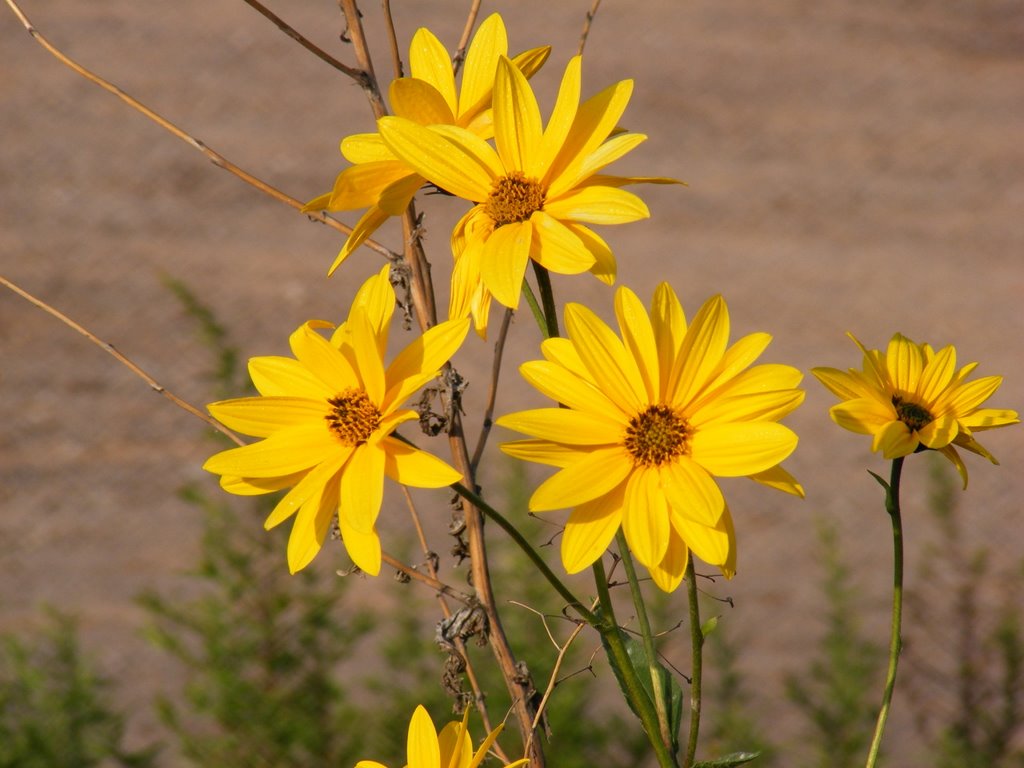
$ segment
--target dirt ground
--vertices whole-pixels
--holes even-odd
[[[1024,392],[1024,5],[1017,0],[774,0],[651,0],[642,3],[605,0],[590,35],[584,69],[586,93],[628,76],[637,84],[624,124],[651,137],[620,170],[678,176],[690,185],[642,190],[654,214],[649,221],[602,231],[619,255],[620,280],[647,296],[659,280],[671,280],[690,311],[718,291],[729,301],[735,334],[765,329],[776,337],[765,358],[801,367],[858,364],[847,330],[878,348],[895,332],[957,348],[961,362],[981,361],[979,372],[1007,378],[992,404],[1021,410]],[[340,245],[340,235],[259,194],[45,54],[4,6],[0,21],[0,273],[68,314],[132,358],[166,387],[198,405],[210,399],[209,359],[163,280],[180,278],[214,309],[245,355],[282,353],[288,333],[309,317],[339,319],[353,290],[380,260],[362,250],[329,282],[324,276]],[[0,630],[26,631],[38,623],[40,604],[51,603],[79,615],[86,643],[108,672],[135,683],[119,692],[132,711],[131,739],[145,742],[156,725],[148,703],[175,675],[139,635],[143,617],[132,598],[147,586],[180,593],[198,547],[199,512],[174,496],[184,482],[205,481],[200,465],[211,449],[200,424],[164,401],[99,349],[6,290],[0,294]],[[257,176],[304,200],[327,189],[340,166],[338,138],[373,126],[360,91],[240,2],[24,1],[25,11],[52,42]],[[803,503],[742,482],[725,484],[739,529],[740,573],[723,590],[737,602],[727,617],[763,728],[793,742],[800,724],[781,700],[784,675],[803,667],[824,625],[815,529],[822,516],[838,525],[865,612],[864,629],[885,642],[890,539],[878,489],[863,468],[887,471],[862,438],[840,432],[826,417],[831,397],[811,378],[806,404],[788,420],[802,441],[789,466],[809,492]],[[970,460],[971,488],[959,499],[969,515],[965,545],[988,547],[997,576],[1022,560],[1024,430],[992,432],[986,442],[1003,467]],[[484,5],[504,13],[514,51],[549,42],[555,53],[537,80],[549,100],[562,65],[574,51],[589,1],[518,0]],[[273,8],[328,51],[345,58],[336,3],[278,0]],[[425,23],[454,48],[468,2],[395,3],[402,46]],[[908,591],[926,589],[912,568],[930,531],[925,518],[925,461],[912,461],[907,476]],[[895,765],[918,765],[924,742],[904,691],[899,692],[887,745]],[[427,200],[427,243],[438,274],[445,274],[452,201]],[[558,280],[559,296],[610,311],[612,293],[592,279]],[[458,365],[482,393],[488,347],[478,342],[462,352]],[[537,333],[525,316],[515,327],[508,365],[535,355]],[[377,3],[364,3],[381,73],[388,71]],[[949,662],[954,626],[949,635],[907,645]],[[509,375],[499,408],[539,402]],[[938,684],[928,695],[934,708],[951,707],[950,692]],[[321,554],[321,568],[343,567],[341,552]],[[998,579],[990,583],[993,601],[1008,588]]]

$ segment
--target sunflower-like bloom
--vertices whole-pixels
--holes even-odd
[[[486,309],[492,296],[507,307],[517,308],[526,266],[531,258],[554,273],[573,274],[591,271],[610,284],[615,279],[615,260],[608,245],[586,225],[627,223],[649,217],[648,207],[638,196],[621,188],[639,182],[676,183],[672,178],[600,176],[601,170],[645,141],[646,135],[624,132],[609,139],[631,96],[632,80],[621,81],[580,104],[581,60],[578,55],[568,63],[550,119],[544,128],[536,97],[520,70],[504,56],[499,60],[493,95],[495,149],[472,132],[452,126],[425,127],[400,117],[385,117],[378,121],[379,133],[392,152],[442,190],[476,204],[458,222],[451,240],[456,261],[452,279],[450,318],[474,314],[478,331],[486,327]]]
[[[468,730],[469,708],[465,712],[461,722],[451,721],[438,733],[431,718],[422,705],[416,707],[409,725],[407,744],[407,768],[479,768],[503,727],[501,724],[485,738],[479,749],[474,752],[472,740]],[[381,763],[370,760],[360,760],[354,768],[388,768]],[[516,768],[527,764],[528,760],[522,759],[509,764],[505,764],[504,768]]]
[[[442,43],[425,27],[414,33],[409,52],[410,76],[393,80],[389,88],[389,97],[393,113],[421,125],[441,124],[459,126],[482,138],[493,136],[491,98],[498,59],[507,53],[507,33],[499,14],[492,14],[479,27],[467,51],[461,89],[456,88],[452,62]],[[344,260],[391,216],[401,215],[425,180],[381,143],[379,133],[349,135],[341,143],[341,153],[353,165],[339,173],[332,191],[310,201],[303,210],[340,211],[366,208],[329,271],[333,273]],[[528,78],[540,69],[550,53],[550,47],[545,46],[526,51],[513,58],[515,64]]]
[[[292,574],[305,567],[317,555],[335,519],[350,557],[366,573],[377,575],[381,564],[381,547],[375,524],[381,507],[384,475],[404,485],[429,488],[442,487],[461,479],[461,474],[441,460],[391,435],[401,423],[419,418],[416,411],[399,407],[413,392],[434,377],[468,334],[469,321],[449,321],[435,326],[409,344],[386,368],[383,359],[396,298],[385,269],[361,286],[346,321],[334,331],[330,342],[316,330],[334,326],[323,321],[308,321],[289,337],[293,357],[254,357],[249,362],[249,373],[260,395],[209,404],[211,414],[231,429],[263,439],[253,444],[220,452],[207,460],[203,469],[221,475],[221,487],[238,495],[258,495],[291,487],[265,521],[267,530],[296,515],[286,552]]]
[[[621,526],[629,547],[663,591],[673,591],[683,579],[689,551],[731,576],[736,568],[735,536],[731,516],[715,477],[749,476],[769,486],[802,496],[802,487],[779,465],[796,447],[797,435],[777,421],[801,404],[805,393],[796,388],[803,375],[787,365],[764,364],[750,367],[772,339],[767,333],[753,333],[728,346],[729,322],[727,307],[721,296],[708,299],[688,327],[682,308],[672,288],[663,282],[655,291],[650,314],[633,292],[623,287],[615,293],[615,311],[622,339],[585,306],[570,303],[564,312],[568,338],[548,338],[541,347],[545,360],[524,363],[519,370],[530,384],[565,407],[522,411],[501,417],[497,423],[537,438],[503,444],[503,451],[519,458],[561,468],[535,490],[528,504],[531,512],[573,507],[562,538],[561,555],[567,572],[576,573],[599,559]]]
[[[967,378],[978,364],[973,362],[956,371],[956,350],[948,345],[937,352],[928,344],[919,344],[898,333],[890,341],[885,352],[868,349],[850,333],[851,338],[863,353],[863,370],[851,369],[847,372],[823,366],[811,371],[829,390],[843,401],[830,409],[831,418],[840,426],[857,433],[872,435],[872,451],[881,451],[884,458],[893,459],[926,449],[938,450],[956,467],[966,489],[968,481],[967,469],[955,447],[959,446],[998,464],[995,458],[974,439],[974,432],[1019,423],[1018,413],[1011,410],[979,407],[1001,386],[1002,376],[989,376],[968,382]]]

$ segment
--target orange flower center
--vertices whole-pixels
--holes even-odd
[[[666,405],[652,405],[631,420],[626,429],[624,445],[634,458],[635,463],[644,466],[659,466],[689,453],[688,440],[692,432],[686,420]]]
[[[520,171],[515,171],[496,180],[485,203],[485,211],[497,227],[511,223],[525,221],[535,212],[542,209],[545,201],[545,190],[536,179],[528,178]]]
[[[355,446],[364,443],[380,424],[381,413],[362,389],[349,388],[327,401],[331,408],[330,412],[325,416],[329,428],[344,445]]]
[[[898,420],[906,424],[911,431],[918,431],[935,419],[933,417],[927,409],[922,406],[915,403],[905,401],[898,395],[893,395],[892,399],[892,403],[896,410]]]

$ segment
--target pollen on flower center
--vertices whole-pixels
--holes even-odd
[[[688,441],[691,431],[686,421],[672,409],[664,405],[652,405],[631,420],[626,429],[624,445],[634,458],[635,463],[646,466],[656,466],[661,465],[689,452]]]
[[[381,422],[381,413],[362,389],[349,388],[327,401],[331,408],[330,412],[325,416],[329,428],[344,445],[355,446],[365,442]]]
[[[898,395],[893,395],[892,399],[892,403],[896,410],[898,419],[905,424],[912,431],[916,431],[921,429],[934,420],[933,417],[927,409],[922,406],[915,403],[905,401]]]
[[[526,177],[521,171],[515,171],[496,180],[485,203],[485,211],[494,223],[496,227],[511,223],[525,221],[535,212],[542,209],[545,201],[545,190],[536,179]]]

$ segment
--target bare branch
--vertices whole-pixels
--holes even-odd
[[[361,14],[358,9],[356,0],[338,0],[339,7],[344,15],[347,23],[347,39],[353,44],[356,56],[361,72],[360,84],[369,98],[375,118],[379,119],[387,114],[387,110],[383,100],[375,74],[369,49],[362,25]]]
[[[514,310],[506,309],[503,316],[498,336],[494,346],[495,350],[492,366],[492,373],[487,403],[485,407],[481,429],[470,465],[475,473],[482,458],[486,443],[493,425],[493,415],[495,407],[504,348]]]
[[[390,0],[382,0],[382,4],[391,52],[392,58],[392,65],[395,78],[401,78],[404,74],[400,50],[390,5]]]
[[[231,173],[265,194],[301,212],[305,204],[242,169],[202,142],[146,106],[118,87],[74,61],[48,41],[28,19],[15,0],[5,0],[24,27],[37,42],[60,62],[91,82],[119,98],[128,105],[167,131],[199,151],[216,166]],[[351,233],[352,229],[322,212],[305,212],[308,217],[333,228],[347,235]],[[378,243],[367,240],[366,245],[385,257],[395,257],[391,251]]]
[[[314,44],[257,0],[242,0],[277,26],[284,33],[326,63],[354,79],[359,80],[363,73],[356,69],[345,64],[332,56]]]
[[[590,10],[586,13],[584,24],[581,35],[577,53],[582,56],[586,42],[589,35],[592,23],[597,13],[601,0],[593,0]]]
[[[459,42],[456,54],[453,60],[453,71],[456,75],[464,61],[469,41],[479,13],[482,0],[472,0],[471,5],[460,41]]]
[[[237,445],[241,446],[245,444],[238,436],[207,414],[201,411],[168,390],[111,344],[100,339],[91,332],[52,306],[34,296],[0,275],[0,283],[32,304],[46,312],[83,336],[109,354],[147,384],[151,389],[165,397],[178,407],[201,420],[230,439]]]

